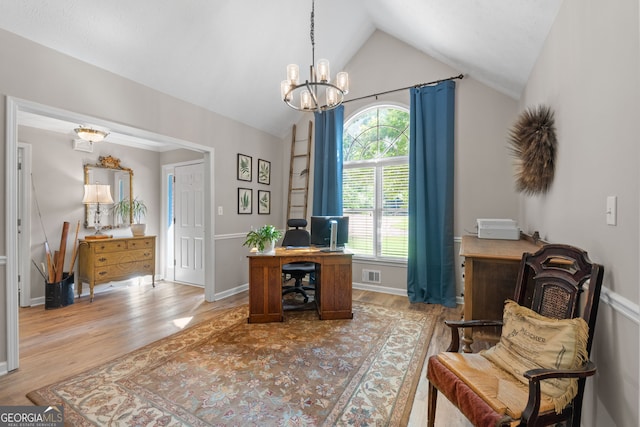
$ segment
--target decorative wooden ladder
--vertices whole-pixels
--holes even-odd
[[[307,218],[310,165],[312,135],[313,123],[309,121],[307,139],[296,140],[296,125],[294,124],[292,130],[289,183],[288,194],[287,221],[292,218]],[[306,152],[302,152],[303,143],[306,143]]]

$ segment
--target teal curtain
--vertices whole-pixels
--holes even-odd
[[[407,281],[408,295],[411,302],[419,302],[441,304],[450,307],[456,307],[453,233],[454,139],[455,81],[447,81],[437,85],[411,89],[410,107],[409,194],[409,228]]]
[[[343,215],[342,191],[343,148],[344,107],[340,106],[332,110],[315,113],[315,124],[314,179],[312,215]]]

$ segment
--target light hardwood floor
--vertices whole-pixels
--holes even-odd
[[[92,304],[87,297],[76,299],[74,304],[56,310],[46,310],[41,306],[20,309],[20,368],[0,378],[0,405],[31,405],[25,394],[45,385],[79,373],[197,323],[210,319],[222,310],[249,302],[247,292],[211,303],[204,301],[203,289],[169,282],[158,282],[155,288],[148,284],[109,288],[107,284],[104,291],[97,294]],[[425,304],[410,304],[407,298],[374,292],[354,290],[352,299],[400,309],[413,309],[429,311],[432,306]],[[426,426],[427,391],[428,383],[423,370],[416,394],[409,426]],[[472,425],[442,397],[438,399],[436,426],[461,427]],[[429,350],[430,355],[445,349],[449,341],[448,331],[438,322]],[[443,318],[459,319],[462,311],[458,309],[446,309]]]

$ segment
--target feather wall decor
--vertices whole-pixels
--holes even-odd
[[[557,144],[554,121],[554,114],[548,106],[541,105],[526,110],[521,114],[510,131],[509,141],[512,154],[516,160],[515,164],[516,170],[516,189],[520,192],[529,195],[541,194],[547,192],[554,177],[555,159]]]

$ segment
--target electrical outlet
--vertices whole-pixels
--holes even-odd
[[[218,214],[219,215],[223,215],[223,208],[222,206],[218,206],[217,210]]]

